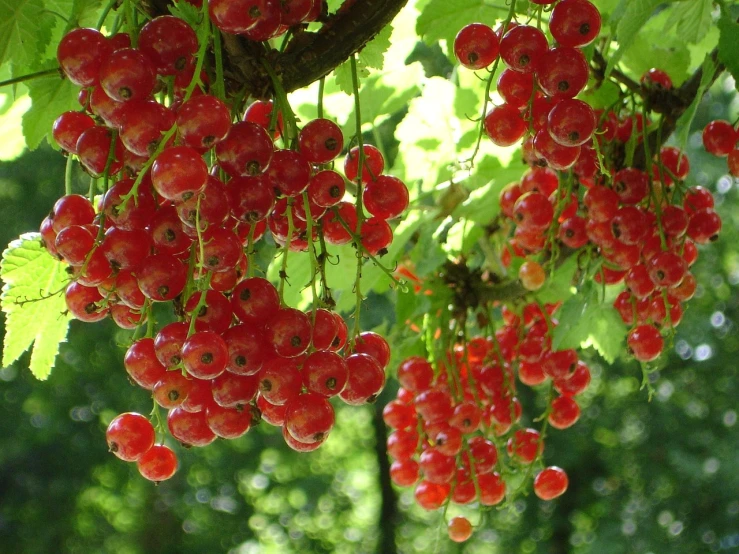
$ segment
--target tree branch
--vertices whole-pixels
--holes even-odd
[[[328,16],[323,26],[317,32],[309,32],[298,26],[292,29],[294,34],[283,53],[268,49],[267,43],[253,42],[239,36],[222,33],[224,57],[224,73],[231,93],[245,88],[248,95],[259,98],[273,97],[272,83],[264,69],[261,59],[266,58],[280,78],[286,92],[291,92],[309,85],[328,74],[355,53],[359,51],[396,17],[408,0],[346,0],[335,14]],[[142,0],[144,7],[154,16],[168,13],[167,7],[172,0]]]

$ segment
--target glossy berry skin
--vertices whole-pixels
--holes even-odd
[[[563,494],[567,489],[569,484],[567,474],[560,468],[555,466],[551,466],[546,468],[537,474],[534,480],[534,492],[541,500],[551,500]]]
[[[337,124],[330,120],[320,118],[308,122],[298,135],[298,140],[299,150],[303,157],[308,161],[315,164],[324,164],[329,162],[336,158],[342,151],[344,142],[341,130]]]
[[[338,172],[331,170],[324,170],[315,174],[310,180],[307,191],[310,201],[319,206],[328,208],[337,205],[343,198],[345,191],[345,184],[344,179]]]
[[[501,58],[510,69],[525,73],[532,73],[538,68],[543,56],[547,49],[548,44],[545,36],[541,31],[534,27],[526,25],[517,25],[506,33],[500,41],[500,52]]]
[[[715,156],[724,157],[729,155],[734,149],[739,138],[739,134],[729,122],[724,120],[715,120],[708,123],[701,134],[705,150]]]
[[[148,450],[153,446],[155,439],[155,431],[150,421],[141,414],[131,412],[120,415],[113,419],[106,430],[106,438],[109,449],[119,458],[125,461],[136,461]]]
[[[79,136],[76,147],[80,162],[91,175],[98,177],[103,175],[108,163],[108,159],[114,137],[110,129],[102,126],[95,126],[87,129]],[[122,168],[123,146],[119,139],[116,138],[113,148],[114,155],[109,167],[108,174],[113,175],[117,174]]]
[[[549,113],[547,128],[551,137],[559,144],[565,146],[579,146],[589,141],[596,127],[596,120],[594,111],[588,103],[575,99],[565,99],[555,105]]]
[[[66,288],[65,295],[65,299],[66,305],[69,311],[76,319],[86,322],[96,322],[105,318],[108,312],[108,308],[102,296],[96,288],[84,286],[78,282],[73,282]]]
[[[364,206],[370,214],[385,220],[391,219],[399,216],[404,212],[408,205],[409,201],[409,193],[405,183],[396,177],[385,175],[381,175],[375,180],[369,181],[363,190],[363,198]]]
[[[145,24],[140,30],[138,40],[138,48],[152,61],[157,73],[161,75],[173,75],[185,69],[191,61],[198,49],[198,43],[195,31],[182,19],[168,15],[156,17]]]
[[[310,343],[311,329],[310,318],[302,311],[292,308],[281,308],[274,315],[267,326],[266,331],[266,336],[273,346],[277,354],[286,358],[294,358],[304,353],[308,348]]]
[[[141,476],[156,483],[169,479],[176,473],[178,462],[175,454],[170,448],[165,445],[154,445],[145,453],[141,456],[137,462],[137,467]]]
[[[157,382],[161,380],[166,372],[166,368],[162,365],[156,357],[154,349],[154,342],[152,338],[142,338],[132,344],[128,349],[124,358],[124,366],[130,378],[141,387],[148,390],[152,390]]]
[[[367,354],[356,353],[346,357],[346,361],[348,372],[348,377],[346,385],[339,395],[344,402],[351,405],[360,405],[373,402],[382,390],[385,384],[385,372],[378,362],[371,356]]]
[[[96,84],[101,66],[111,53],[112,49],[105,36],[96,29],[86,28],[78,28],[72,30],[63,37],[57,48],[57,59],[66,77],[73,83],[81,87],[87,87]]]
[[[568,47],[555,47],[542,54],[540,66],[536,74],[538,86],[549,96],[572,98],[581,92],[587,83],[589,72],[587,61],[580,50]]]
[[[450,484],[435,484],[423,479],[416,486],[414,493],[416,503],[422,508],[426,510],[435,510],[442,506],[448,497],[451,489]]]
[[[275,151],[273,155],[269,166],[266,173],[272,187],[277,197],[292,197],[300,195],[307,187],[309,183],[311,168],[307,160],[300,152],[286,149]]]
[[[260,125],[247,121],[243,121],[233,125],[225,139],[218,143],[215,148],[218,163],[225,172],[232,176],[255,175],[264,171],[269,164],[274,150],[272,140],[266,130]]]
[[[499,41],[498,37],[491,27],[481,23],[471,23],[462,28],[455,37],[454,44],[454,52],[458,60],[464,67],[474,70],[482,69],[492,64],[499,52]]]
[[[432,447],[426,449],[421,455],[419,459],[420,468],[425,480],[435,484],[445,484],[450,482],[456,473],[456,465],[454,457],[442,454],[438,449]]]
[[[720,217],[714,210],[709,208],[696,211],[690,216],[687,229],[687,234],[696,244],[707,244],[717,240],[722,226],[722,221]]]
[[[175,257],[165,254],[157,254],[146,258],[142,263],[137,275],[139,288],[146,297],[157,302],[163,302],[172,300],[182,292],[187,280],[187,266]]]
[[[535,231],[540,231],[546,229],[553,222],[554,210],[547,197],[540,193],[536,192],[530,192],[521,196],[516,202],[514,206],[514,219],[519,227],[525,229]]]
[[[677,253],[670,251],[665,251],[659,253],[651,258],[647,263],[647,268],[649,272],[649,276],[657,287],[669,287],[678,285],[682,280],[687,270],[687,264],[683,258]]]
[[[186,146],[177,146],[165,149],[156,159],[151,170],[151,178],[154,188],[162,197],[173,201],[184,200],[195,194],[206,185],[208,178],[208,168],[196,150]]]
[[[523,136],[526,130],[526,124],[522,118],[518,108],[507,104],[493,107],[485,117],[484,124],[484,128],[487,135],[497,146],[505,147],[510,146],[518,142]]]
[[[520,429],[514,433],[513,437],[510,438],[507,445],[508,454],[520,462],[520,463],[529,464],[533,462],[537,456],[543,449],[543,443],[538,432],[533,429]]]
[[[414,460],[409,459],[407,460],[396,460],[392,462],[389,472],[391,480],[398,486],[407,487],[414,485],[418,481],[419,475],[419,464]]]
[[[193,413],[185,411],[182,407],[177,407],[169,411],[167,418],[167,424],[170,432],[173,437],[185,445],[200,447],[206,446],[214,441],[217,437],[207,424],[206,411],[197,412]]]
[[[335,416],[333,407],[323,395],[308,392],[295,397],[287,403],[284,425],[292,437],[301,442],[309,444],[323,442],[330,432],[335,422]]]
[[[364,222],[361,227],[360,240],[362,247],[372,256],[382,255],[386,253],[388,248],[392,241],[393,235],[390,225],[383,219],[373,216]]]
[[[81,266],[94,246],[95,239],[86,226],[72,225],[63,229],[57,234],[53,245],[60,256],[71,265],[77,266]]]
[[[80,135],[86,130],[96,125],[95,122],[89,115],[79,112],[69,111],[61,114],[55,121],[52,128],[52,135],[57,144],[68,153],[77,154],[77,150],[76,146]]]
[[[549,29],[557,43],[563,46],[581,48],[591,43],[599,34],[601,27],[601,17],[597,8],[587,0],[563,0],[554,7],[550,16]]]
[[[641,362],[647,362],[652,361],[658,358],[662,352],[664,344],[663,339],[658,329],[651,325],[640,325],[630,331],[627,337],[627,344],[636,359]]]
[[[232,308],[234,313],[241,322],[264,327],[279,309],[280,301],[277,289],[265,278],[255,277],[244,280],[236,286],[231,296]]]
[[[224,372],[228,358],[228,349],[226,344],[219,334],[211,331],[202,331],[192,334],[184,343],[182,349],[182,359],[185,369],[191,376],[201,379],[214,379]]]
[[[374,358],[384,370],[390,361],[390,347],[387,341],[379,334],[371,331],[366,331],[361,333],[355,340],[354,349],[355,352],[368,354]]]
[[[366,184],[371,180],[379,177],[384,169],[385,161],[380,151],[375,146],[369,145],[363,145],[364,157],[362,167],[362,183]],[[359,170],[359,147],[355,146],[349,152],[344,163],[344,174],[349,181],[355,182],[357,178]]]
[[[545,160],[548,166],[552,169],[563,171],[573,166],[577,160],[580,154],[581,146],[563,146],[555,141],[546,129],[541,129],[536,133],[533,143],[534,149],[537,155]]]
[[[210,95],[200,95],[192,97],[186,102],[181,105],[177,111],[176,121],[179,134],[185,144],[197,149],[208,149],[227,137],[231,127],[231,120],[229,108],[219,99]]]
[[[519,269],[518,277],[524,288],[530,291],[535,291],[542,287],[546,279],[546,274],[540,263],[533,261],[525,261]]]
[[[570,396],[561,396],[552,400],[551,411],[548,417],[549,424],[556,429],[565,429],[575,424],[579,418],[580,414],[580,409],[577,403]]]
[[[670,90],[673,86],[672,80],[666,72],[657,68],[651,68],[644,73],[640,79],[641,83],[648,88],[658,88],[664,90]]]
[[[455,542],[460,543],[464,542],[471,537],[473,530],[472,525],[466,517],[462,516],[456,516],[449,521],[447,528],[448,534],[450,539]]]
[[[306,358],[301,371],[305,387],[310,391],[328,397],[334,396],[340,393],[343,389],[348,379],[348,368],[343,358],[334,352],[328,351],[315,351]]]
[[[212,21],[220,30],[227,33],[236,34],[245,33],[256,25],[264,8],[265,0],[208,0],[209,15]]]
[[[100,69],[100,83],[103,89],[111,99],[121,102],[137,100],[143,100],[150,96],[154,89],[156,82],[156,71],[154,65],[142,51],[132,48],[125,48],[113,52],[102,65]]]
[[[403,388],[414,393],[419,393],[429,389],[433,380],[434,374],[433,368],[429,362],[424,358],[418,356],[414,356],[406,359],[402,362],[397,371],[397,378]]]
[[[227,408],[211,403],[205,408],[206,420],[209,427],[218,437],[228,439],[235,439],[245,434],[251,427],[254,417],[250,408],[251,407]]]
[[[302,386],[302,375],[300,372],[298,362],[294,359],[284,359],[279,357],[275,357],[265,362],[258,375],[260,383],[259,386],[260,394],[265,400],[271,404],[280,406],[285,404],[293,398],[300,394]]]
[[[55,202],[50,215],[53,230],[57,233],[61,232],[65,228],[72,225],[87,225],[93,222],[95,214],[94,208],[88,199],[83,195],[70,194],[60,198]]]
[[[431,388],[420,393],[416,396],[414,401],[417,414],[428,424],[449,421],[453,414],[453,407],[451,398],[448,392],[437,388]]]
[[[532,73],[523,73],[507,68],[500,75],[497,82],[497,91],[503,98],[507,104],[515,107],[520,108],[527,104],[532,97],[534,81]]]

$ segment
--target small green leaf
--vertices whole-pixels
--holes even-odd
[[[2,364],[7,366],[15,361],[33,344],[30,365],[31,374],[44,381],[50,373],[61,342],[65,340],[70,317],[66,311],[64,288],[69,280],[62,263],[52,258],[42,245],[39,233],[27,233],[11,243],[3,253],[0,265],[0,276],[4,282],[0,304],[6,316],[6,330],[4,341]]]
[[[627,332],[626,326],[618,313],[612,305],[608,304],[602,304],[597,306],[596,316],[591,319],[591,327],[587,339],[581,342],[580,347],[585,348],[591,346],[600,354],[607,363],[613,364],[624,348],[624,342]]]
[[[677,26],[676,33],[682,40],[688,43],[695,44],[699,42],[707,34],[711,27],[712,23],[712,16],[713,0],[682,0],[684,1],[674,3],[670,9],[670,14],[664,28],[665,33]]]
[[[202,18],[201,10],[186,1],[180,0],[174,5],[169,6],[169,10],[171,14],[187,22],[193,29],[197,29]]]
[[[686,43],[659,44],[659,34],[656,30],[642,33],[634,40],[631,47],[624,54],[622,64],[635,75],[640,76],[653,67],[658,67],[669,75],[676,86],[683,82],[688,74],[690,63],[690,54]]]
[[[51,131],[54,120],[63,112],[79,108],[77,97],[80,90],[67,79],[63,79],[56,75],[51,75],[28,82],[29,94],[32,100],[32,105],[30,110],[23,115],[23,133],[28,147],[32,150],[38,147],[42,141]]]
[[[392,26],[387,25],[369,42],[365,46],[359,53],[357,57],[357,75],[360,80],[367,78],[370,74],[369,68],[378,69],[382,69],[384,61],[384,55],[390,45],[390,36],[392,32]],[[333,70],[335,81],[340,90],[348,94],[353,94],[353,86],[351,68],[351,64],[349,59]]]
[[[724,64],[731,74],[736,82],[739,83],[739,24],[727,15],[723,13],[719,20],[718,25],[720,33],[718,47],[718,58]]]
[[[556,302],[568,299],[572,294],[573,282],[573,278],[578,267],[577,256],[571,255],[558,267],[555,270],[552,275],[548,277],[544,285],[536,294],[538,300],[543,303]]]
[[[50,37],[46,17],[43,12],[45,6],[43,0],[0,0],[0,64],[10,63],[27,68],[33,68],[38,61],[39,53],[42,53]]]
[[[630,0],[625,5],[625,9],[622,16],[618,22],[616,29],[616,33],[619,45],[617,51],[610,57],[605,73],[605,78],[608,77],[625,52],[631,47],[640,30],[653,14],[658,6],[663,3],[663,0]]]
[[[479,0],[431,0],[419,15],[416,25],[416,31],[427,44],[433,44],[443,39],[447,41],[450,48],[457,33],[466,25],[473,22],[485,22],[491,25],[497,20],[504,16],[505,12]]]

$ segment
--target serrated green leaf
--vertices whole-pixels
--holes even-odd
[[[739,24],[726,14],[722,14],[718,24],[720,33],[718,47],[718,58],[726,67],[733,77],[736,83],[739,83]]]
[[[456,255],[461,254],[463,255],[469,253],[483,234],[482,228],[466,219],[462,219],[453,224],[447,234],[446,240],[443,245],[443,248],[447,253]]]
[[[592,346],[603,358],[607,363],[612,364],[623,350],[627,329],[620,316],[612,305],[608,304],[600,304],[594,318],[591,318],[591,327],[587,339],[580,343],[580,347],[585,348]]]
[[[710,29],[712,24],[712,16],[713,0],[683,0],[683,1],[675,3],[670,7],[670,14],[664,28],[665,33],[677,26],[676,33],[683,41],[693,44],[698,43],[707,33]]]
[[[701,82],[697,91],[691,103],[681,117],[677,120],[675,135],[677,144],[680,148],[685,149],[687,144],[691,126],[699,105],[705,93],[712,82],[717,66],[711,55],[706,55],[702,68]]]
[[[625,52],[631,47],[639,31],[652,15],[657,7],[664,1],[662,0],[629,0],[625,5],[623,14],[618,22],[616,29],[616,36],[619,45],[617,51],[610,57],[605,73],[605,78],[608,77]]]
[[[347,94],[353,94],[353,88],[352,73],[350,61],[347,61],[335,68],[333,72],[335,82],[339,89]],[[359,60],[357,63],[357,75],[359,80],[369,77],[369,71]]]
[[[416,24],[416,32],[428,44],[433,44],[443,39],[450,45],[453,43],[454,38],[461,28],[472,22],[484,22],[491,25],[505,13],[480,0],[431,0],[421,13]]]
[[[660,31],[656,29],[641,33],[633,42],[630,48],[624,54],[622,62],[624,66],[630,70],[633,75],[642,76],[649,68],[658,67],[669,75],[676,86],[683,82],[688,75],[690,64],[690,54],[686,43],[660,44]]]
[[[552,275],[548,277],[544,285],[536,294],[537,299],[542,303],[556,302],[565,300],[572,296],[573,278],[578,268],[577,255],[571,255],[557,268]]]
[[[189,3],[181,0],[174,5],[170,5],[169,8],[170,13],[176,17],[182,19],[190,25],[194,30],[198,27],[202,18],[201,10]]]
[[[616,84],[610,81],[603,81],[600,87],[594,88],[590,85],[580,97],[593,107],[593,109],[602,109],[607,108],[615,104],[620,97],[620,90]]]
[[[49,38],[48,30],[44,29],[44,22],[48,21],[47,16],[43,15],[44,4],[43,0],[0,0],[0,64],[11,63],[17,66],[28,68],[35,67],[39,52],[43,52]]]
[[[393,28],[388,24],[369,42],[365,46],[358,54],[358,58],[366,67],[376,69],[382,69],[384,62],[384,56],[390,45],[390,38]]]
[[[32,150],[38,147],[44,138],[50,133],[54,120],[62,113],[79,107],[77,100],[79,89],[68,80],[55,75],[35,79],[28,83],[29,92],[32,102],[31,109],[24,114],[22,126],[27,145]]]
[[[27,233],[11,243],[3,253],[0,265],[0,276],[4,282],[0,304],[6,316],[6,327],[2,362],[4,367],[14,362],[33,344],[30,365],[31,374],[44,381],[50,373],[61,342],[65,339],[69,322],[71,318],[66,312],[66,306],[63,290],[69,280],[62,263],[52,258],[42,246],[39,233]]]

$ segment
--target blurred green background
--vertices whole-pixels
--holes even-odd
[[[568,492],[556,501],[543,503],[531,494],[483,515],[473,508],[451,509],[447,517],[464,512],[478,528],[470,541],[460,547],[448,541],[442,513],[425,513],[414,506],[411,492],[392,487],[388,480],[381,409],[398,388],[392,379],[375,407],[339,409],[332,438],[318,452],[297,455],[286,447],[278,431],[264,424],[237,441],[219,441],[204,449],[178,450],[181,466],[175,478],[156,486],[140,478],[133,464],[123,463],[107,452],[104,431],[109,420],[122,411],[150,412],[151,399],[129,383],[121,362],[129,335],[108,322],[88,326],[74,321],[50,379],[38,383],[27,371],[27,356],[0,371],[0,554],[91,553],[154,554],[361,552],[577,553],[581,554],[739,552],[739,457],[737,361],[739,354],[739,224],[737,181],[726,175],[725,162],[702,151],[699,131],[707,121],[737,113],[732,84],[718,83],[701,106],[688,150],[693,170],[688,182],[712,189],[725,224],[719,242],[703,249],[694,270],[701,287],[692,300],[662,369],[652,376],[656,393],[650,403],[641,385],[641,368],[625,357],[609,368],[591,352],[583,353],[593,369],[593,383],[582,401],[583,415],[574,428],[549,434],[546,461],[566,469],[571,480]],[[22,232],[35,230],[63,189],[64,161],[56,152],[44,148],[0,165],[0,239],[3,246]],[[392,303],[376,301],[377,311],[392,309]]]

